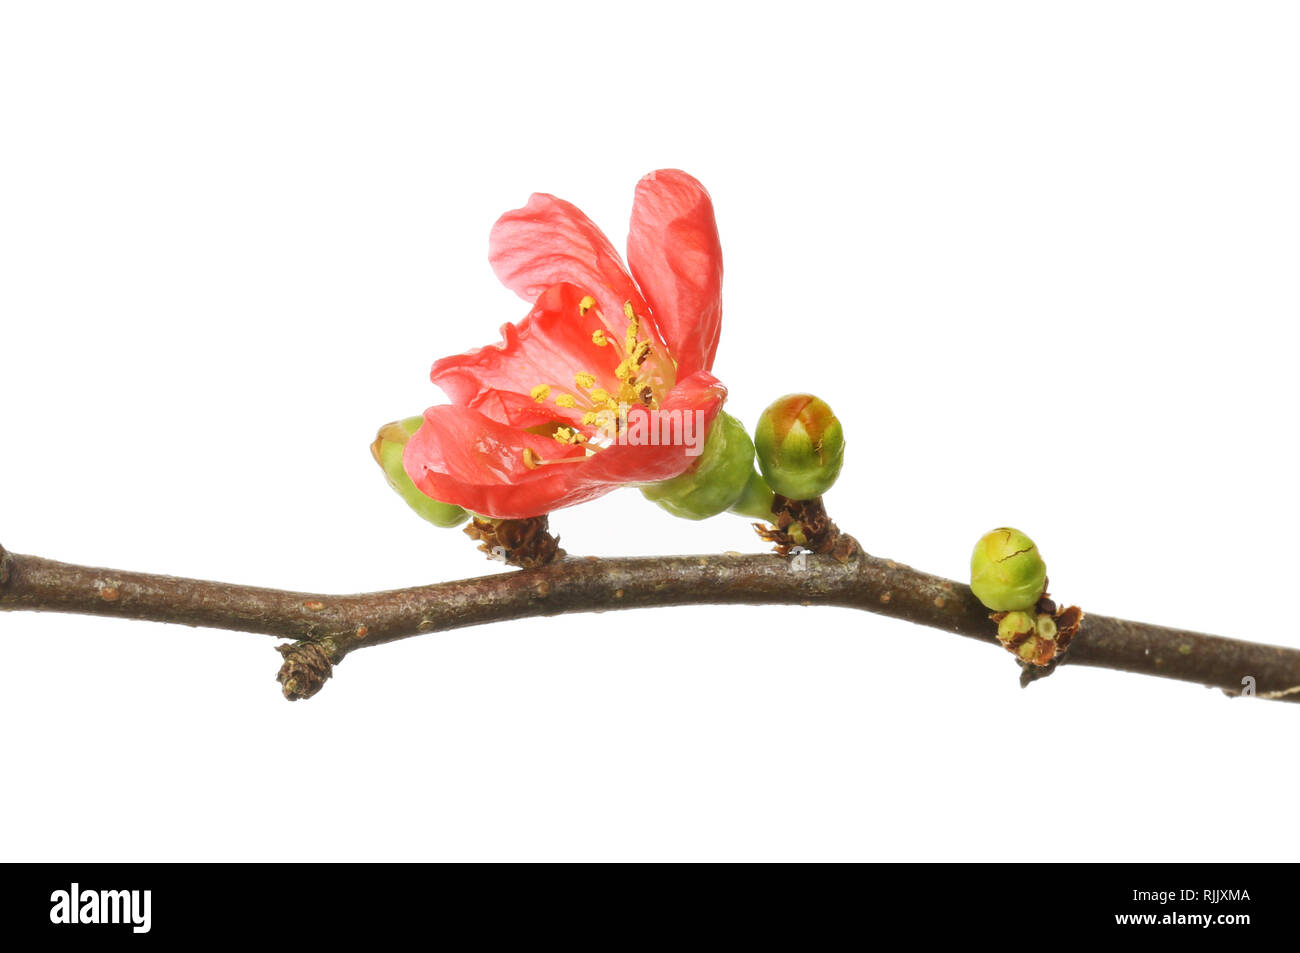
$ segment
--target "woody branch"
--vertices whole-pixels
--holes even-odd
[[[701,604],[772,604],[827,605],[861,609],[996,644],[996,628],[968,586],[860,552],[843,562],[829,556],[805,555],[796,560],[772,554],[735,554],[625,558],[566,557],[540,568],[390,591],[345,595],[313,594],[74,565],[0,550],[0,609],[103,615],[261,633],[299,641],[281,651],[300,666],[284,684],[288,697],[309,697],[337,663],[353,651],[418,635],[487,623],[568,613]],[[1248,684],[1259,697],[1300,702],[1300,651],[1088,613],[1064,660],[1069,664],[1098,667],[1199,683],[1239,695]]]

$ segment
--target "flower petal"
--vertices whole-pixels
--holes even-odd
[[[497,422],[472,409],[450,405],[431,407],[425,413],[425,422],[410,439],[403,456],[403,467],[421,492],[440,501],[457,504],[478,514],[498,518],[527,518],[594,499],[622,485],[665,480],[682,473],[696,458],[708,429],[726,397],[726,389],[708,372],[700,372],[675,387],[658,413],[679,411],[681,421],[690,420],[692,443],[634,445],[618,443],[586,456],[583,447],[562,445],[552,439]],[[544,460],[574,459],[572,463],[545,464],[530,468],[523,462],[525,448]],[[644,407],[628,413],[645,413]]]
[[[618,383],[614,373],[622,354],[613,346],[596,346],[592,333],[605,327],[592,309],[584,314],[581,306],[584,292],[574,284],[551,285],[542,293],[531,313],[519,323],[501,327],[502,342],[436,361],[430,376],[454,404],[474,409],[499,422],[525,428],[559,419],[575,423],[587,408],[580,403],[584,393],[575,386],[575,374],[590,373],[598,386],[617,393]],[[562,394],[576,395],[580,402],[573,408],[562,408],[555,401]],[[551,389],[540,403],[531,394],[539,384]]]
[[[644,177],[637,186],[628,241],[628,260],[636,281],[648,300],[662,339],[676,360],[680,376],[712,368],[719,338],[721,317],[722,257],[712,203],[707,190],[691,176],[678,170],[659,170]]]
[[[609,327],[622,320],[624,302],[631,301],[638,314],[646,314],[649,309],[618,254],[602,231],[582,212],[571,204],[546,193],[534,193],[525,207],[505,213],[492,228],[489,245],[489,258],[495,272],[504,285],[529,302],[533,302],[552,285],[569,282],[594,297]]]
[[[585,452],[580,446],[564,446],[548,438],[495,422],[477,411],[450,405],[439,405],[426,410],[423,424],[407,443],[402,465],[420,491],[435,499],[459,505],[477,514],[499,518],[524,518],[545,514],[557,508],[594,498],[612,489],[613,485],[574,487],[574,471],[586,466],[585,462],[528,467],[523,460],[525,448],[545,460],[584,456]]]

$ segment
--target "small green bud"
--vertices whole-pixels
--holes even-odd
[[[774,493],[757,470],[751,469],[748,480],[740,497],[730,507],[729,512],[769,522],[773,520]]]
[[[421,492],[406,473],[402,464],[403,451],[409,439],[423,423],[423,417],[418,416],[387,424],[381,428],[371,447],[372,456],[384,471],[389,484],[420,517],[440,527],[447,528],[458,526],[466,520],[469,514],[461,507],[434,500]]]
[[[668,480],[642,486],[641,491],[645,497],[674,515],[685,519],[700,520],[725,512],[745,494],[753,471],[754,448],[746,429],[737,419],[720,411],[711,425],[702,450],[696,461],[684,473]]]
[[[839,475],[843,463],[844,441],[841,424],[825,401],[808,394],[790,394],[775,400],[762,414],[755,432],[754,442],[760,469],[769,486],[777,493],[792,500],[808,500],[817,498],[829,490]]]
[[[1022,611],[1008,612],[998,625],[998,638],[1003,641],[1010,641],[1019,635],[1035,631],[1036,625],[1034,617],[1029,613]]]
[[[1058,628],[1053,617],[1047,614],[1041,614],[1037,616],[1036,625],[1036,632],[1039,637],[1045,640],[1055,640],[1058,634]]]
[[[1027,662],[1033,662],[1040,653],[1041,647],[1039,639],[1036,635],[1030,635],[1018,648],[1017,653],[1020,658]]]
[[[985,606],[994,612],[1025,610],[1031,609],[1042,595],[1046,584],[1046,568],[1033,541],[1018,530],[1004,527],[991,531],[983,536],[975,546],[971,559],[971,589]]]

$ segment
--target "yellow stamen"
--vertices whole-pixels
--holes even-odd
[[[559,406],[565,408],[572,408],[576,406],[576,398],[572,395],[563,393],[556,396],[555,403]]]
[[[595,300],[592,296],[588,295],[583,297],[579,303],[579,310],[580,316],[584,316],[595,304]]]
[[[531,389],[530,395],[535,402],[540,403],[544,402],[550,393],[551,388],[545,384],[539,384]]]
[[[617,366],[615,373],[616,378],[622,381],[627,381],[631,373],[630,361],[625,360]]]
[[[581,421],[584,426],[593,426],[597,423],[598,415],[595,411],[589,411],[584,414]]]
[[[535,469],[541,462],[535,453],[529,448],[524,448],[522,452],[522,457],[524,465],[529,469]]]
[[[623,309],[626,318],[630,321],[635,320],[635,313],[633,307],[632,302],[629,300],[624,302]]]
[[[591,400],[597,404],[602,404],[606,402],[611,398],[609,394],[604,388],[594,388],[590,394]]]
[[[592,342],[598,346],[603,347],[609,343],[604,330],[598,329],[592,333]]]
[[[589,389],[593,387],[595,383],[595,377],[591,373],[585,372],[577,372],[574,377],[576,386],[583,389]]]

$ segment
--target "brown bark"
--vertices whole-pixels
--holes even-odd
[[[73,565],[0,550],[0,610],[49,611],[112,616],[263,633],[296,640],[312,640],[334,665],[352,651],[424,633],[522,618],[626,608],[708,604],[778,604],[833,605],[867,610],[996,644],[996,628],[967,586],[860,552],[843,563],[829,556],[783,557],[769,553],[627,558],[565,557],[546,567],[385,592],[339,595],[295,592]],[[1101,667],[1200,683],[1239,695],[1247,678],[1258,696],[1300,701],[1300,651],[1088,613],[1065,658],[1065,663]],[[286,657],[315,689],[324,681],[318,654],[311,652]]]

